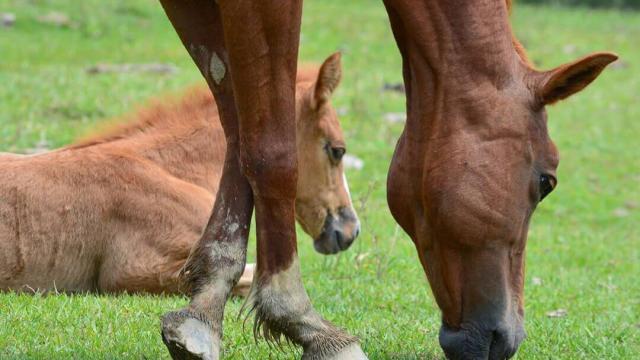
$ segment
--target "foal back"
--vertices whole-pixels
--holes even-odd
[[[212,206],[223,155],[216,143],[224,141],[219,123],[210,120],[215,108],[210,95],[203,97],[192,91],[182,102],[163,107],[151,107],[139,113],[135,122],[122,128],[62,149],[38,155],[26,156],[0,153],[0,290],[122,291],[177,292],[177,275],[193,244],[200,236]],[[201,147],[199,158],[185,156],[189,146]],[[173,126],[171,122],[178,113],[184,118],[180,126]]]

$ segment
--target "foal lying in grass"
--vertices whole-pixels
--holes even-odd
[[[0,290],[35,290],[174,293],[179,291],[181,270],[194,245],[203,233],[212,209],[224,163],[225,140],[211,92],[203,86],[190,90],[183,98],[165,103],[157,102],[140,111],[126,124],[112,131],[48,153],[29,156],[0,153]],[[299,170],[296,216],[304,231],[313,237],[316,250],[325,254],[335,253],[349,247],[359,233],[359,222],[352,205],[341,162],[345,149],[345,143],[336,114],[330,103],[330,96],[341,79],[340,54],[334,54],[319,67],[307,67],[299,71],[297,81],[297,126]],[[246,290],[251,282],[251,271],[246,271],[239,285]]]

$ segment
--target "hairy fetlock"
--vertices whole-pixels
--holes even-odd
[[[257,278],[252,285],[251,291],[241,311],[248,310],[247,316],[253,312],[254,320],[253,332],[256,339],[262,337],[269,343],[282,344],[282,339],[303,346],[305,359],[325,358],[340,351],[347,346],[358,341],[356,337],[350,335],[322,318],[313,308],[299,277],[299,269],[295,260],[294,265],[287,270],[272,276],[268,279]]]

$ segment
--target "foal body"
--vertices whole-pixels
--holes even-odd
[[[499,359],[512,357],[524,335],[522,302],[524,249],[528,223],[535,206],[556,185],[557,152],[547,133],[544,106],[571,95],[588,85],[615,56],[611,54],[596,54],[546,73],[532,69],[519,43],[513,37],[508,21],[508,0],[384,0],[393,32],[402,57],[408,116],[405,130],[399,140],[389,174],[388,191],[390,209],[398,222],[412,238],[443,315],[440,343],[448,357],[458,359]],[[301,283],[293,226],[296,168],[296,136],[288,127],[295,114],[293,81],[300,29],[301,1],[203,0],[160,0],[173,25],[212,90],[221,111],[227,142],[227,166],[221,182],[221,192],[207,230],[194,254],[192,266],[202,271],[189,280],[196,290],[188,308],[164,316],[163,338],[173,358],[218,358],[225,301],[244,264],[248,226],[242,226],[239,231],[225,231],[228,219],[247,225],[255,204],[258,241],[258,262],[249,305],[256,313],[256,329],[262,327],[268,340],[283,335],[304,348],[303,359],[365,359],[355,339],[322,319],[313,309]],[[210,262],[220,259],[234,266],[221,269]],[[235,202],[221,201],[232,194]]]
[[[179,275],[193,247],[202,234],[211,212],[224,162],[225,140],[212,94],[205,86],[188,91],[180,100],[158,102],[141,110],[120,128],[56,151],[30,156],[0,153],[0,290],[33,290],[176,293],[181,285]],[[308,66],[299,72],[297,82],[300,113],[297,130],[304,156],[298,192],[298,217],[306,232],[314,238],[314,244],[322,253],[333,253],[347,247],[357,235],[359,225],[351,204],[339,158],[330,158],[318,141],[329,138],[345,147],[337,118],[315,113],[304,100],[313,90],[319,75],[333,77],[332,87],[336,86],[341,74],[331,73],[340,69],[339,57],[335,55],[328,59],[322,71],[317,66]],[[317,179],[337,179],[331,184]]]

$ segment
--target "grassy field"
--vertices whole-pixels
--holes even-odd
[[[619,52],[622,61],[603,75],[592,87],[569,101],[550,109],[550,131],[560,150],[559,187],[536,211],[530,233],[527,255],[526,302],[528,338],[516,356],[520,359],[633,359],[640,355],[640,24],[640,13],[597,10],[518,6],[514,14],[514,28],[537,64],[546,69],[598,49]],[[310,240],[299,231],[301,260],[305,285],[317,309],[328,318],[362,338],[364,350],[373,359],[430,359],[443,357],[437,341],[439,315],[411,242],[398,228],[387,210],[385,195],[386,172],[396,140],[403,125],[383,120],[386,113],[405,111],[402,94],[381,91],[384,84],[401,82],[400,59],[379,1],[306,0],[300,59],[318,62],[338,48],[344,52],[345,78],[336,98],[349,144],[349,152],[365,160],[364,169],[348,173],[363,225],[362,236],[348,252],[330,258],[315,254]],[[3,0],[0,11],[16,13],[16,25],[0,29],[0,151],[23,152],[38,146],[59,147],[90,130],[104,119],[122,114],[150,97],[180,89],[201,80],[157,2],[149,0],[80,1],[64,0]],[[180,297],[127,296],[35,296],[0,294],[0,359],[28,358],[32,359],[103,358],[118,359],[169,358],[159,336],[159,318],[165,311],[185,305],[187,299]],[[227,306],[223,357],[229,359],[293,358],[291,350],[270,349],[263,341],[256,345],[251,334],[251,319],[245,325],[237,319],[241,302],[235,299]],[[88,74],[86,68],[99,63],[151,63],[171,63],[179,69],[175,74],[124,73]],[[71,20],[65,27],[37,21],[52,11],[64,12]],[[548,317],[547,312],[566,308],[566,317]]]

